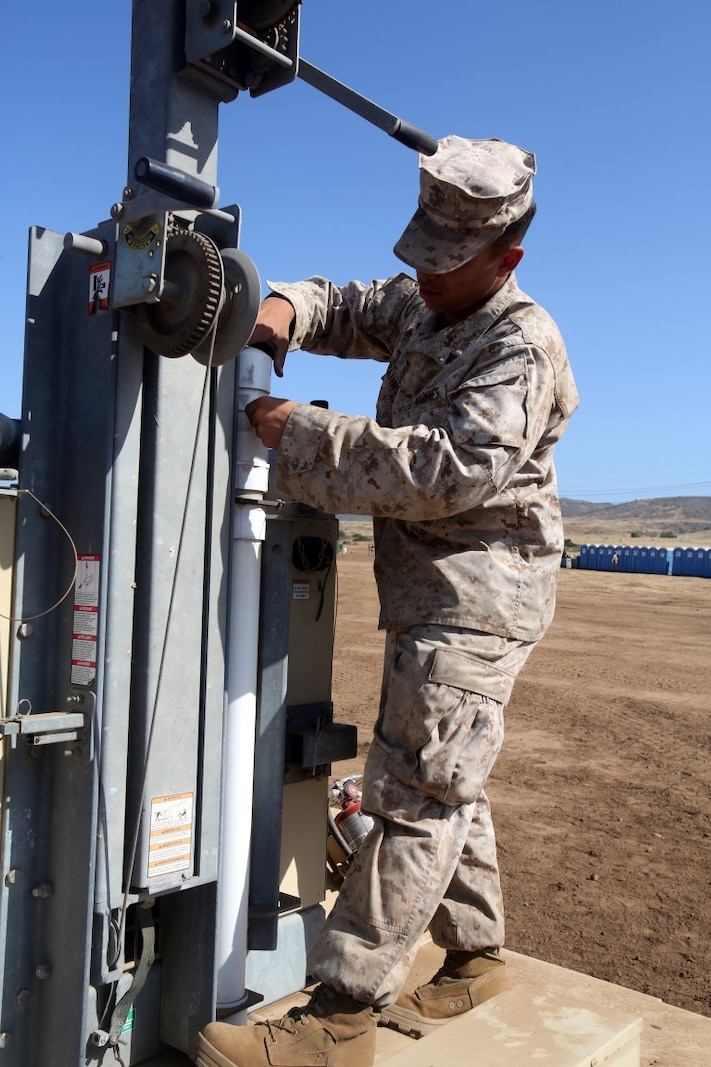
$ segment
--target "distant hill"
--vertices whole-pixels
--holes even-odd
[[[595,503],[562,498],[561,505],[564,520],[586,521],[597,524],[623,522],[627,524],[673,530],[678,534],[689,533],[711,527],[711,496],[691,496],[687,497],[671,497],[635,500],[618,504],[606,503]]]
[[[685,496],[635,500],[618,504],[583,501],[563,498],[561,504],[566,537],[574,543],[629,543],[633,539],[651,544],[662,543],[673,545],[711,546],[711,496]],[[347,533],[360,535],[361,540],[370,538],[371,520],[363,516],[341,515],[340,521],[347,524]]]

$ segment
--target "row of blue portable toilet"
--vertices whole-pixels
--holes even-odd
[[[711,577],[711,548],[676,547],[672,550],[663,547],[637,546],[581,545],[578,566],[583,569],[604,570],[617,570],[630,573],[666,574],[706,577]]]

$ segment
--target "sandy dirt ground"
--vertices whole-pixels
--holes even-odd
[[[494,810],[506,907],[507,948],[652,995],[685,1009],[711,1016],[711,647],[711,583],[709,579],[594,572],[561,569],[556,620],[522,673],[507,712],[507,737],[487,788]],[[377,630],[377,597],[367,545],[359,545],[340,558],[333,688],[336,720],[359,725],[359,760],[334,766],[334,774],[351,773],[362,766],[377,709],[383,637]]]

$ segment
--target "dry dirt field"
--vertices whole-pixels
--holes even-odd
[[[488,785],[497,829],[507,917],[508,948],[659,997],[672,1005],[711,1016],[711,774],[708,755],[711,730],[711,581],[707,579],[596,572],[561,569],[556,620],[522,673],[507,713],[507,738]],[[361,542],[339,558],[339,595],[333,689],[336,720],[359,725],[359,762],[333,767],[339,775],[357,770],[367,749],[378,701],[383,635],[377,631],[377,598],[367,544]]]

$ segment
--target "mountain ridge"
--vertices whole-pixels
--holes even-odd
[[[677,534],[693,532],[711,527],[711,496],[680,496],[674,497],[639,499],[615,504],[607,502],[597,503],[561,498],[561,509],[564,520],[607,522],[623,522],[661,526],[674,529]]]

